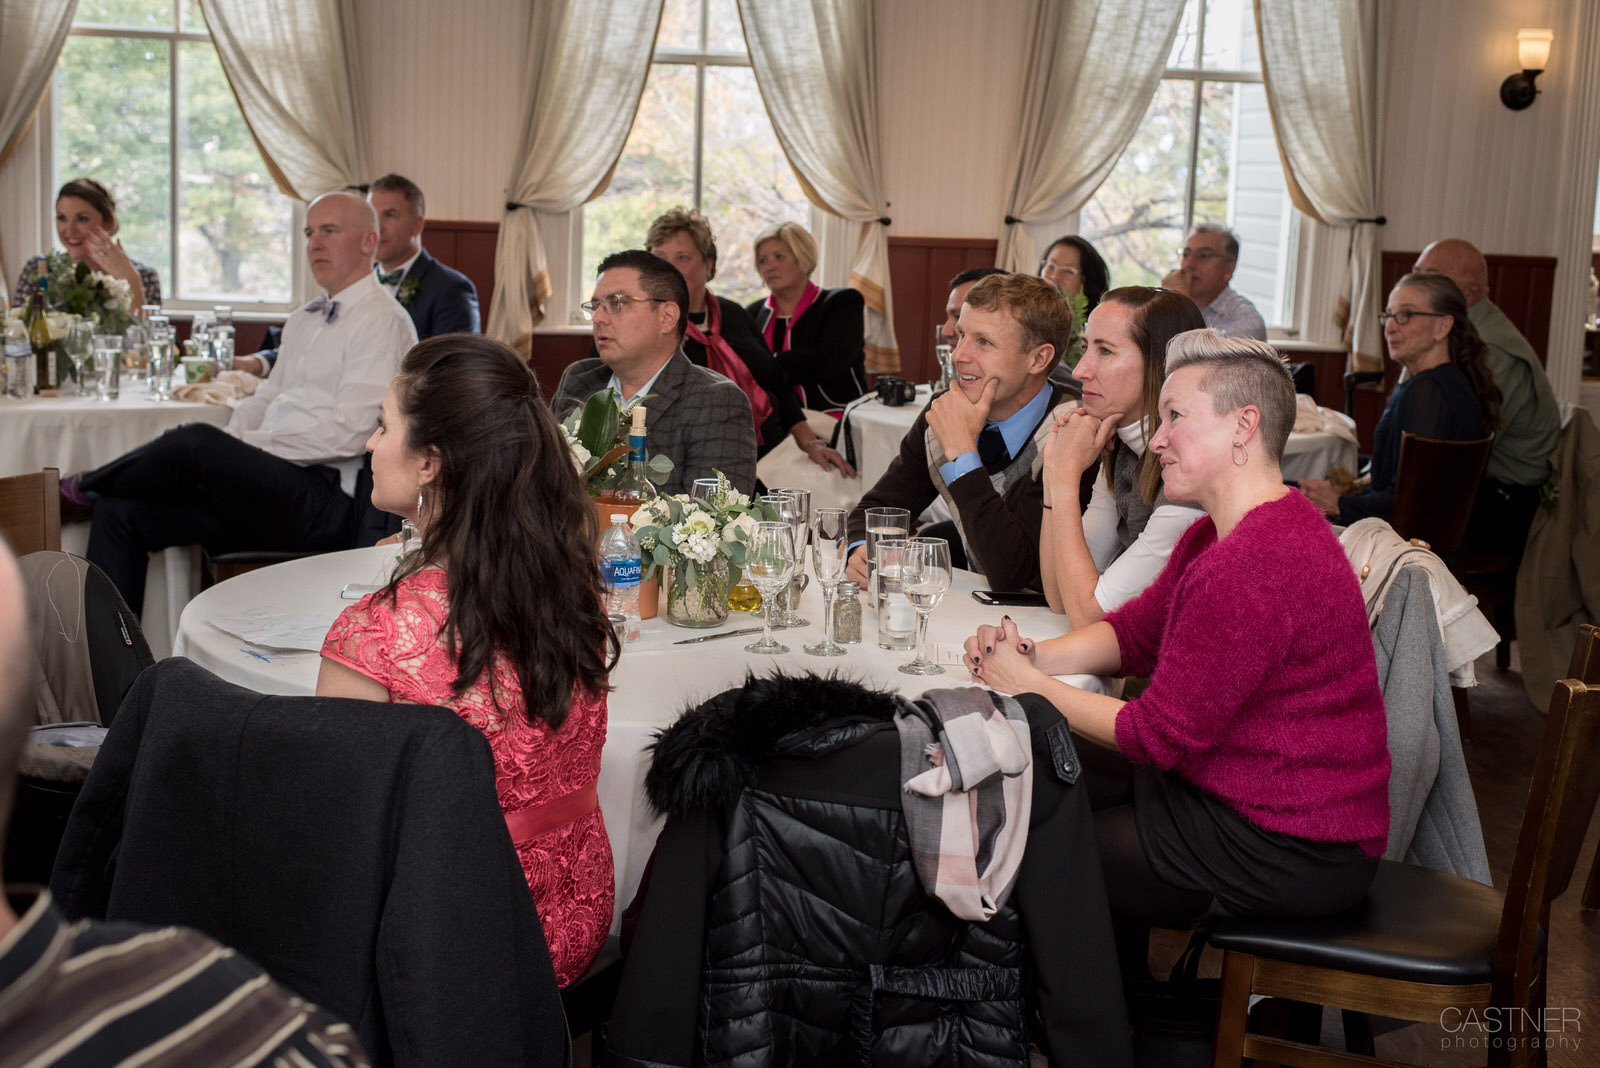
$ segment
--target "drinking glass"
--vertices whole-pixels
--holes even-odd
[[[875,580],[878,555],[876,549],[879,541],[886,538],[901,539],[909,536],[911,515],[908,509],[893,507],[877,507],[866,509],[865,546],[868,565],[868,598],[876,604],[877,588]]]
[[[147,374],[148,345],[150,338],[149,332],[152,318],[161,315],[161,304],[145,304],[139,310],[136,321],[129,329],[130,337],[134,330],[138,330],[138,345],[129,341],[125,343],[123,356],[125,372],[130,381],[141,381]]]
[[[936,538],[914,538],[907,541],[901,565],[901,593],[915,607],[917,614],[916,658],[898,668],[899,672],[915,675],[932,675],[945,673],[943,667],[928,658],[926,640],[927,618],[949,588],[952,578],[948,541]]]
[[[884,537],[877,540],[872,561],[877,590],[869,602],[872,606],[877,628],[877,643],[882,650],[908,650],[914,647],[916,631],[916,611],[901,591],[901,565],[908,539]]]
[[[795,575],[792,585],[780,603],[784,615],[781,626],[789,628],[809,627],[810,621],[800,616],[795,608],[805,588],[804,570],[810,519],[811,490],[795,488],[777,488],[770,491],[772,496],[782,495],[789,498],[789,503],[780,508],[780,517],[789,522],[793,530],[796,559]]]
[[[746,652],[761,654],[784,654],[791,650],[772,638],[773,606],[776,593],[789,582],[794,572],[795,561],[792,528],[786,521],[765,521],[758,523],[747,549],[745,574],[763,595],[763,638],[744,647]]]
[[[837,586],[844,579],[848,554],[847,520],[848,510],[839,508],[818,507],[813,514],[811,525],[813,564],[816,577],[823,590],[824,599],[823,642],[803,646],[804,653],[819,656],[841,656],[847,651],[833,638],[833,605]]]
[[[711,501],[715,496],[720,481],[715,478],[696,478],[693,484],[691,496],[694,501]]]
[[[169,319],[162,315],[151,315],[147,332],[147,341],[149,388],[149,396],[152,401],[161,402],[170,399],[171,376],[174,366],[174,353],[175,345],[173,331]]]
[[[115,334],[94,334],[93,339],[93,354],[96,395],[100,401],[116,401],[120,395],[120,378],[123,344],[123,337]]]
[[[69,323],[63,343],[65,351],[73,365],[73,378],[79,396],[87,396],[93,391],[85,380],[84,370],[86,361],[89,359],[94,338],[94,324],[86,320],[76,319]],[[61,392],[66,395],[65,388]]]

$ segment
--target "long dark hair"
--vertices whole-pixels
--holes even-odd
[[[1102,298],[1102,303],[1115,302],[1134,312],[1129,334],[1144,357],[1144,372],[1141,385],[1142,424],[1146,443],[1154,436],[1159,422],[1159,397],[1166,375],[1166,355],[1169,342],[1179,334],[1206,326],[1195,303],[1185,295],[1172,290],[1139,286],[1127,286],[1106,292]],[[1147,505],[1153,503],[1160,486],[1160,460],[1147,448],[1141,463],[1139,478],[1140,494]],[[1108,486],[1113,483],[1112,459],[1108,456],[1101,463]]]
[[[1449,357],[1466,379],[1483,410],[1481,433],[1491,433],[1498,429],[1502,395],[1487,365],[1487,348],[1469,319],[1469,310],[1463,293],[1453,279],[1437,274],[1412,273],[1403,276],[1393,288],[1409,287],[1421,291],[1426,298],[1430,312],[1451,316],[1452,325],[1446,341]]]
[[[1076,235],[1066,235],[1055,240],[1047,248],[1041,260],[1041,271],[1044,262],[1048,260],[1051,251],[1060,246],[1070,246],[1078,251],[1083,282],[1083,291],[1086,298],[1088,310],[1092,311],[1104,297],[1110,286],[1109,269],[1102,256],[1088,240]]]
[[[514,665],[528,722],[558,729],[566,718],[575,684],[595,695],[605,691],[620,648],[603,610],[599,584],[596,511],[579,479],[560,428],[541,396],[536,376],[507,346],[477,334],[443,334],[418,343],[405,357],[395,383],[397,405],[407,425],[407,449],[438,454],[439,474],[427,487],[424,548],[400,570],[385,591],[392,600],[399,580],[426,565],[444,566],[448,574],[449,610],[441,640],[459,651],[454,693],[459,698],[488,670],[494,705],[505,713],[513,703],[494,692],[493,657],[499,651]]]

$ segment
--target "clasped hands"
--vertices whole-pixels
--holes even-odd
[[[975,635],[965,640],[963,662],[973,679],[996,690],[1012,694],[1035,690],[1037,681],[1043,674],[1034,662],[1035,643],[1021,636],[1014,621],[1007,614],[998,626],[981,626]]]
[[[1102,419],[1091,415],[1081,407],[1058,409],[1045,446],[1044,471],[1046,487],[1056,486],[1077,493],[1076,486],[1085,471],[1107,452],[1121,418],[1121,413],[1111,413]],[[1052,498],[1045,503],[1054,503]]]

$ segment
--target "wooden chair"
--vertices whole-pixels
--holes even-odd
[[[1414,1021],[1437,1022],[1472,1012],[1501,1026],[1489,1055],[1489,1065],[1543,1064],[1543,1049],[1531,1049],[1545,1009],[1549,905],[1569,884],[1600,789],[1600,689],[1567,679],[1555,685],[1506,893],[1450,874],[1384,861],[1364,903],[1340,915],[1315,919],[1261,918],[1223,921],[1209,939],[1225,952],[1214,1067],[1240,1065],[1244,1059],[1320,1068],[1330,1065],[1388,1063],[1372,1060],[1370,1039],[1359,1053],[1339,1053],[1302,1042],[1247,1032],[1250,995],[1259,994]]]
[[[1600,628],[1589,623],[1578,627],[1577,638],[1567,675],[1589,686],[1600,686]],[[1600,849],[1597,849],[1596,857],[1591,867],[1581,898],[1581,908],[1588,910],[1600,908]]]
[[[61,522],[58,468],[44,468],[40,473],[0,478],[0,533],[8,540],[15,555],[20,556],[39,551],[59,551],[61,547]]]
[[[1426,541],[1434,553],[1448,560],[1460,548],[1493,440],[1492,436],[1470,441],[1448,441],[1426,438],[1408,432],[1403,435],[1397,474],[1391,526],[1404,538]]]

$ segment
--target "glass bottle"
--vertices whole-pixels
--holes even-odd
[[[657,498],[660,494],[648,479],[646,467],[646,409],[642,405],[632,408],[632,422],[628,436],[629,450],[629,463],[610,491],[609,496],[621,500],[643,502]]]
[[[852,580],[843,580],[838,584],[833,610],[833,639],[842,644],[860,644],[862,637],[862,624],[863,612],[859,597],[860,587],[858,583]]]

